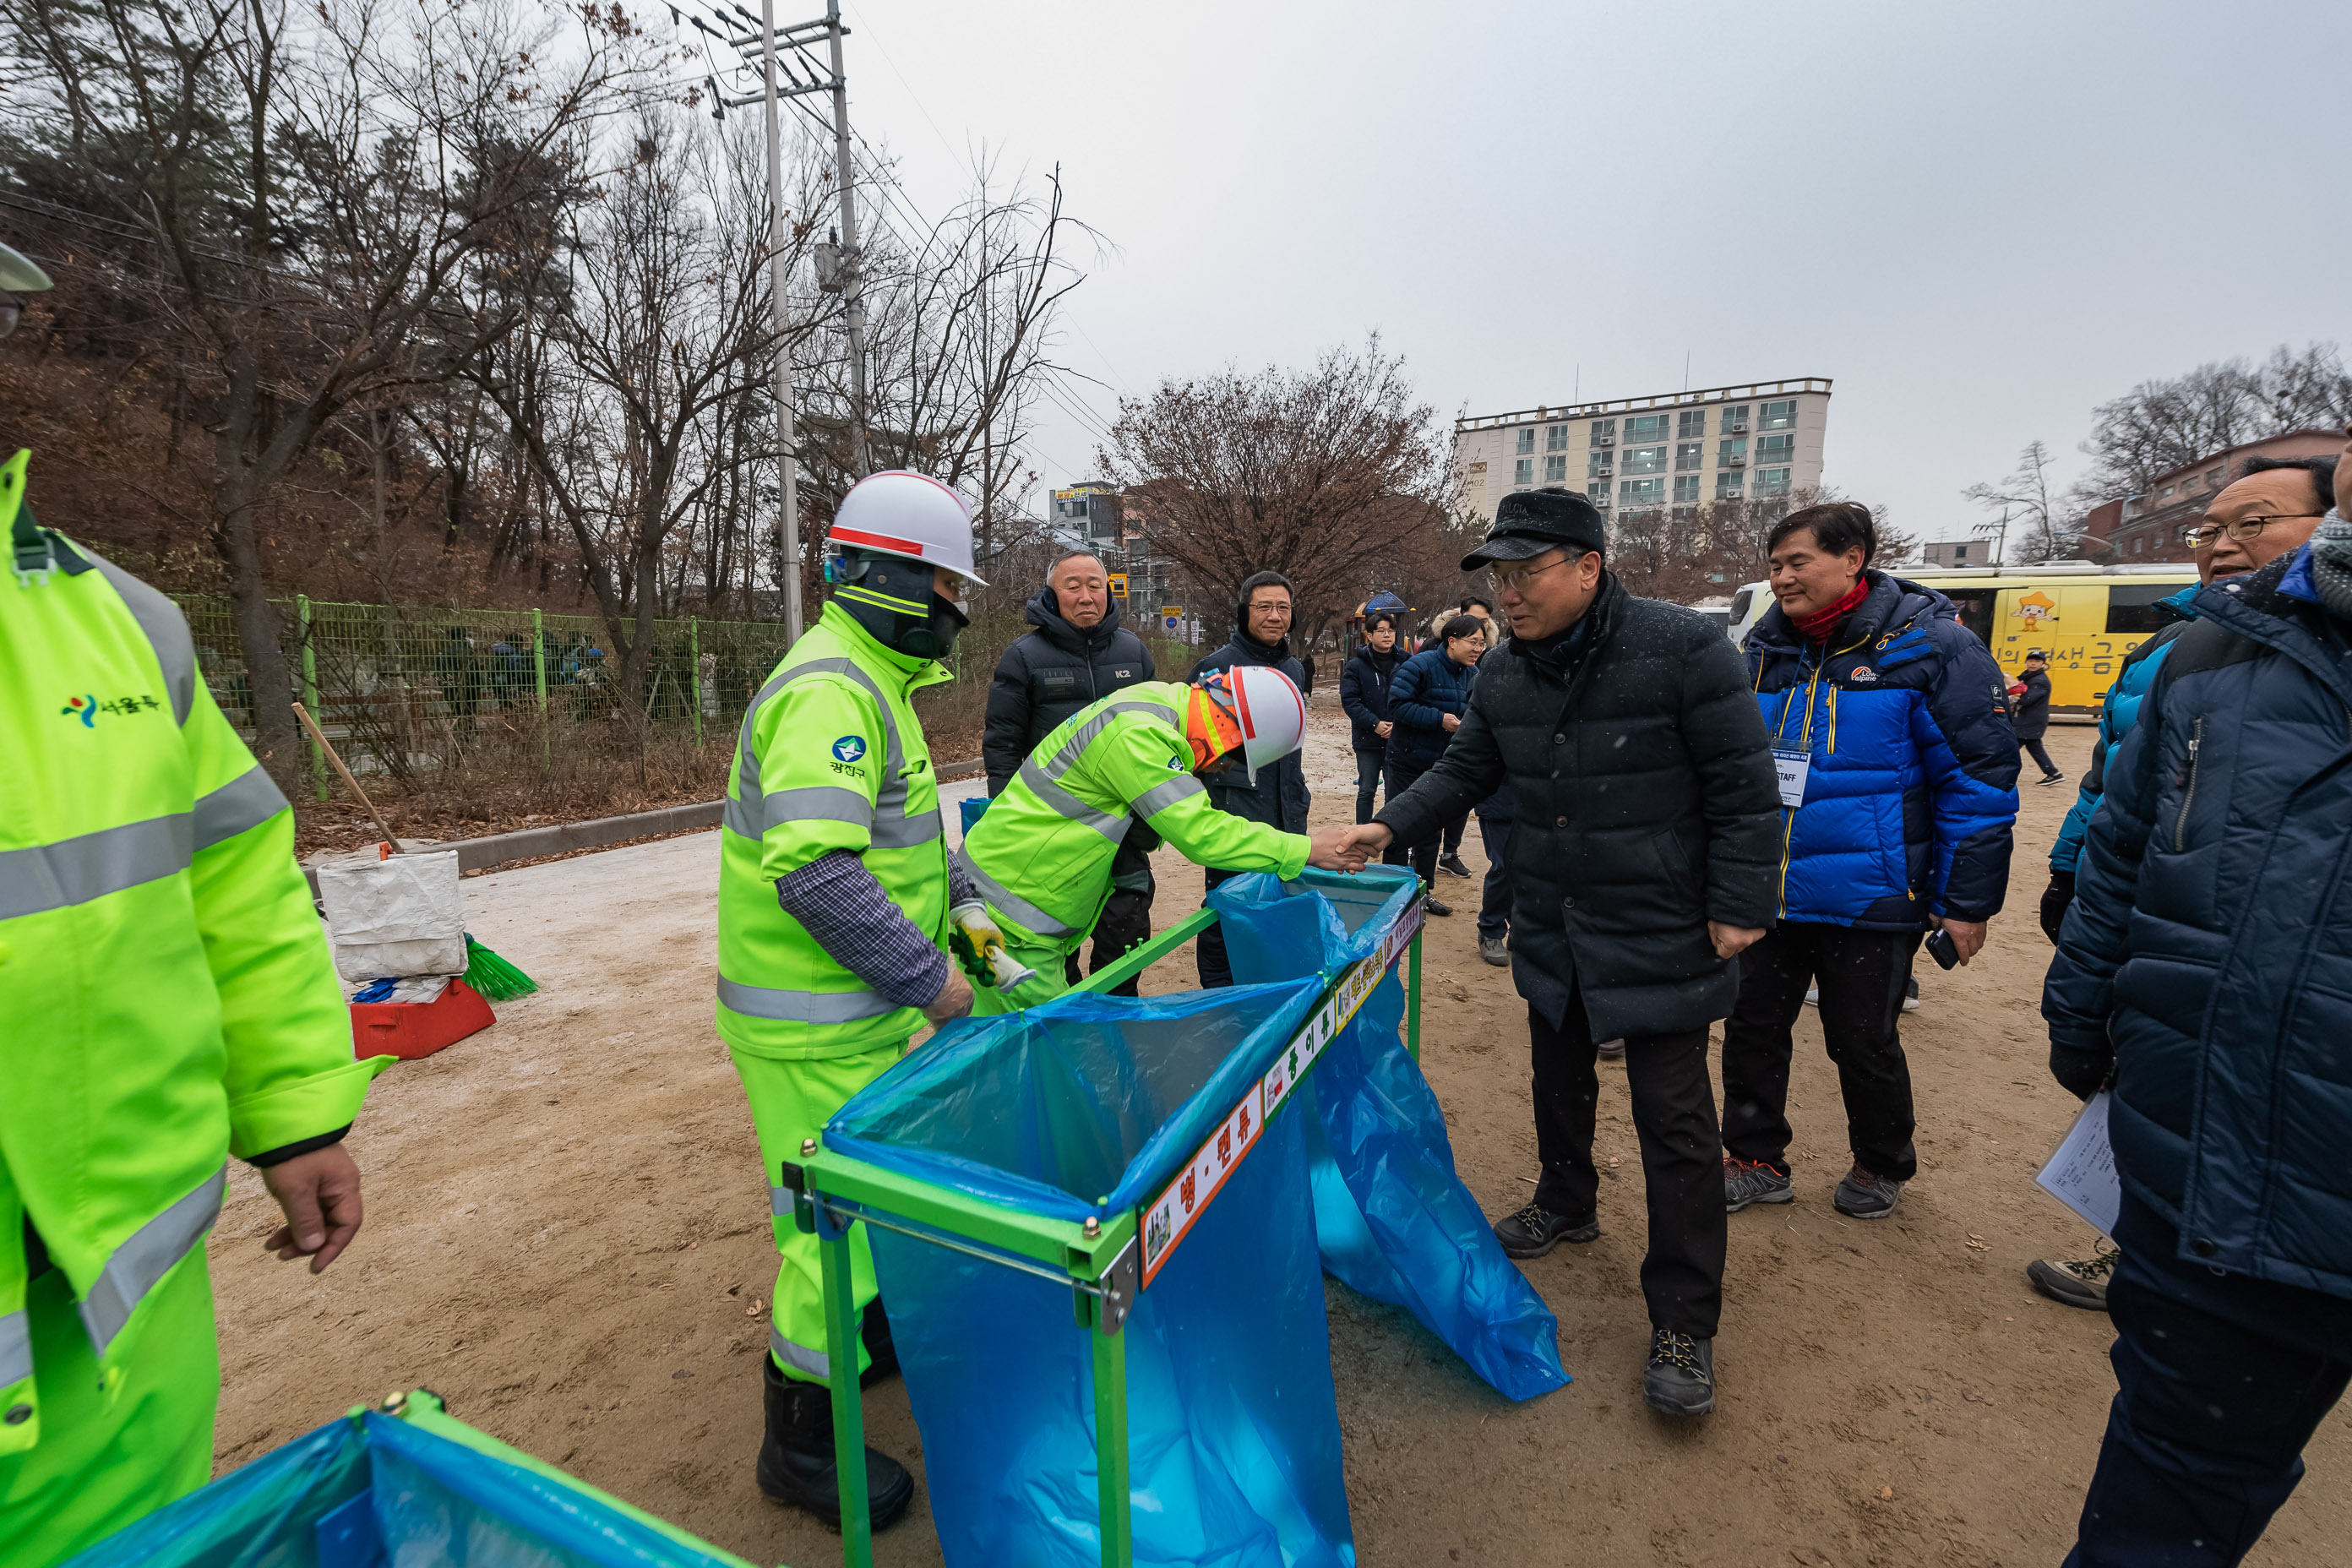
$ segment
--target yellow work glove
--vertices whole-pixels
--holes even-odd
[[[991,984],[999,989],[1009,989],[1034,976],[1034,971],[1019,964],[1009,953],[1002,931],[989,916],[983,902],[975,900],[951,906],[948,915],[956,935],[971,954],[982,984]]]

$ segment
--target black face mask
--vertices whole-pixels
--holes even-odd
[[[970,621],[960,605],[930,589],[931,569],[893,556],[846,550],[826,563],[826,581],[836,584],[835,601],[883,647],[914,658],[944,659],[950,654],[957,637]]]

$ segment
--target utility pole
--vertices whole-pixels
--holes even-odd
[[[727,9],[757,25],[756,34],[730,37],[709,29],[698,16],[686,16],[695,26],[741,52],[756,43],[761,49],[764,89],[759,96],[719,100],[718,110],[762,104],[766,120],[767,160],[772,202],[771,257],[774,329],[778,338],[774,378],[782,477],[782,513],[779,529],[785,562],[793,577],[783,592],[788,641],[797,641],[803,624],[797,494],[796,429],[791,393],[787,306],[788,238],[782,168],[781,101],[830,89],[833,99],[837,174],[841,185],[839,245],[818,247],[818,289],[844,294],[852,388],[853,479],[865,477],[872,468],[866,425],[864,330],[842,41],[849,30],[842,25],[838,0],[829,0],[825,16],[778,28],[773,20],[774,0],[762,0],[762,15],[757,19],[732,0],[723,0]],[[830,44],[830,79],[820,74],[806,49],[821,34]],[[784,48],[802,50],[807,81],[779,58]],[[780,70],[788,86],[778,86]]]
[[[851,384],[850,418],[852,440],[853,481],[873,472],[866,415],[866,395],[862,293],[862,261],[854,197],[853,162],[847,119],[842,28],[838,0],[827,0],[826,27],[829,42],[840,217],[840,239],[844,267],[843,291]]]
[[[771,276],[773,328],[776,339],[773,375],[781,479],[780,556],[790,579],[782,586],[787,647],[797,643],[803,632],[802,574],[797,500],[796,431],[791,385],[787,288],[789,276],[788,235],[782,167],[780,106],[777,81],[777,38],[773,17],[773,0],[762,0],[762,42],[767,171],[772,202]]]

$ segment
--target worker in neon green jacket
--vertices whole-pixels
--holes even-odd
[[[361,1225],[360,1172],[340,1143],[383,1058],[354,1061],[347,1005],[293,848],[293,814],[205,689],[186,624],[169,599],[37,521],[25,501],[28,453],[0,468],[0,535],[10,553],[0,577],[0,1568],[53,1564],[209,1479],[220,1373],[204,1240],[221,1209],[230,1156],[258,1166],[287,1222],[265,1245],[321,1270],[347,1247]],[[0,290],[46,286],[24,258],[0,247]]]
[[[1291,879],[1307,864],[1352,871],[1362,862],[1339,853],[1340,826],[1296,835],[1225,813],[1212,805],[1201,778],[1237,766],[1255,772],[1300,748],[1306,710],[1297,689],[1280,669],[1253,666],[1213,672],[1197,684],[1148,683],[1127,688],[1080,710],[1048,734],[972,827],[956,858],[986,912],[961,904],[950,917],[982,957],[1000,943],[1015,966],[1034,972],[1010,987],[979,992],[978,1011],[1004,1011],[1034,1005],[1067,989],[1065,958],[1093,927],[1111,891],[1111,864],[1130,822],[1140,818],[1195,864],[1230,870],[1268,870]]]
[[[829,531],[831,601],[753,698],[743,722],[722,823],[716,1025],[742,1080],[761,1146],[780,1261],[762,1373],[765,1428],[753,1475],[763,1494],[840,1522],[820,1253],[815,1238],[798,1230],[783,1171],[848,1099],[898,1060],[919,1028],[968,1014],[973,991],[944,952],[953,895],[933,768],[912,694],[951,678],[940,663],[964,623],[958,582],[974,581],[969,510],[952,489],[921,474],[894,470],[865,478],[843,500]],[[852,1287],[866,1329],[856,1352],[861,1375],[892,1365],[866,1230],[851,1229]],[[911,1472],[871,1447],[866,1457],[869,1516],[877,1529],[902,1515],[914,1495]]]

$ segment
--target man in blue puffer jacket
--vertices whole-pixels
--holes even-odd
[[[1930,924],[1943,928],[1968,963],[2005,899],[2019,767],[2002,672],[1944,595],[1868,568],[1876,533],[1867,508],[1840,501],[1792,511],[1769,536],[1774,605],[1747,637],[1748,668],[1782,777],[1782,856],[1779,925],[1740,956],[1740,994],[1724,1029],[1726,1207],[1791,1201],[1786,1106],[1794,1022],[1816,981],[1826,1048],[1838,1068],[1853,1163],[1833,1194],[1833,1207],[1856,1219],[1889,1215],[1916,1168],[1913,1092],[1896,1027],[1914,958]]]
[[[2336,507],[2307,548],[2198,595],[2199,621],[2177,637],[2107,773],[2107,795],[2089,827],[2043,999],[2053,1077],[2081,1098],[2112,1082],[2107,1121],[2123,1195],[2116,1232],[2123,1256],[2108,1292],[2118,1390],[2068,1565],[2237,1563],[2302,1477],[2301,1449],[2352,1378],[2352,1194],[2345,1183],[2344,1131],[2352,1115],[2352,523],[2340,515],[2352,487],[2337,480]]]
[[[2313,493],[2315,475],[2307,460],[2256,458],[2247,464],[2241,478],[2217,494],[2187,531],[2202,585],[2255,570],[2306,542],[2327,498]],[[2051,853],[2052,880],[2041,901],[2041,925],[2053,945],[2074,890],[2081,840],[2103,795],[2106,761],[2136,721],[2140,705],[2171,645],[2197,615],[2192,605],[2200,585],[2193,585],[2158,603],[2179,618],[2134,648],[2105,696],[2090,767]],[[2088,1258],[2035,1258],[2027,1267],[2028,1280],[2042,1293],[2067,1305],[2101,1311],[2119,1254],[2113,1246],[2096,1247]]]

